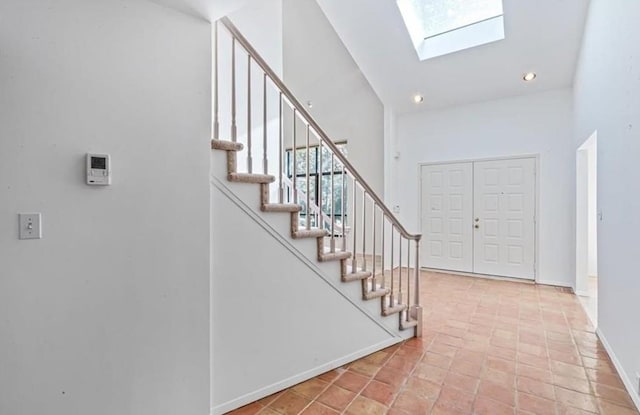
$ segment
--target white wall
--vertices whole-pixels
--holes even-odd
[[[596,129],[598,133],[598,208],[602,214],[598,229],[598,271],[599,275],[598,300],[599,331],[609,345],[627,383],[635,392],[637,388],[636,373],[640,372],[640,335],[635,318],[640,292],[640,280],[637,276],[640,265],[637,236],[640,232],[640,196],[637,191],[640,175],[638,164],[640,149],[638,130],[640,126],[640,51],[636,40],[640,37],[640,28],[637,23],[640,18],[640,3],[621,0],[592,0],[574,87],[576,107],[575,114],[575,149]],[[640,404],[638,395],[633,393],[636,403]]]
[[[106,415],[185,414],[202,415],[209,411],[209,233],[208,142],[210,135],[210,27],[207,23],[143,0],[2,0],[0,8],[0,272],[0,414],[87,414]],[[86,152],[110,152],[113,164],[113,185],[103,189],[84,185],[84,156]],[[43,240],[18,241],[17,212],[43,212]]]
[[[252,0],[245,6],[228,15],[229,17],[251,44],[266,61],[273,70],[281,77],[283,73],[283,0]]]
[[[486,102],[448,109],[407,114],[398,117],[396,145],[401,157],[396,160],[398,175],[393,181],[395,188],[393,197],[401,207],[400,219],[412,230],[419,232],[419,201],[418,164],[422,162],[455,161],[507,156],[539,154],[540,163],[537,177],[540,195],[537,218],[539,222],[537,280],[543,283],[572,286],[574,282],[575,255],[573,234],[575,221],[573,207],[575,150],[572,146],[572,96],[568,89]]]
[[[149,0],[154,2],[174,9],[201,19],[212,22],[237,10],[252,2],[263,1],[261,0]]]
[[[283,0],[284,29],[284,81],[302,103],[314,102],[310,112],[333,141],[347,141],[348,155],[350,161],[378,194],[382,195],[384,184],[383,150],[384,124],[384,107],[315,0]]]

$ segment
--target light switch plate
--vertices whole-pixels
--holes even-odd
[[[25,213],[23,214],[19,214],[19,237],[21,240],[26,239],[42,239],[41,214],[39,213]]]

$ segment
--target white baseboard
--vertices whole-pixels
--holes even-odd
[[[528,284],[534,284],[534,280],[530,279],[518,278],[506,277],[472,273],[460,271],[438,269],[432,268],[421,267],[421,270],[429,272],[462,276],[484,279],[489,279],[494,280],[514,282]]]
[[[253,392],[211,408],[211,415],[220,415],[248,404],[268,396],[333,369],[340,367],[348,363],[405,340],[402,338],[394,337],[377,344],[355,352],[343,357],[319,366]]]
[[[533,279],[517,278],[496,276],[483,274],[479,274],[466,272],[447,270],[422,267],[421,269],[425,271],[448,274],[487,279],[499,280],[522,283],[529,284],[537,284],[555,286],[560,287],[573,288],[570,283],[557,281],[546,279]]]
[[[566,282],[562,282],[551,280],[544,279],[540,279],[536,281],[537,284],[555,286],[559,287],[570,288],[573,290],[573,288],[571,284]]]
[[[640,411],[640,395],[638,395],[638,391],[636,388],[638,387],[637,382],[633,381],[629,378],[624,370],[622,365],[613,350],[611,346],[606,339],[599,327],[596,331],[596,333],[603,345],[608,354],[624,385],[638,411]]]

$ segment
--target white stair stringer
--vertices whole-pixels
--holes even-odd
[[[216,179],[212,179],[213,212],[212,217],[212,263],[212,337],[214,414],[221,414],[399,342],[403,339],[388,329],[351,299],[351,295],[340,291],[326,279],[327,271],[319,268],[275,229],[236,198],[229,189],[224,189]],[[250,236],[246,242],[239,238],[231,243],[232,236],[237,232]],[[313,241],[303,241],[294,243],[308,243],[305,248],[313,251]]]
[[[221,414],[266,396],[413,336],[413,330],[401,330],[397,314],[386,317],[382,316],[380,299],[364,301],[360,282],[341,282],[342,264],[340,260],[318,261],[318,238],[293,239],[291,233],[291,214],[285,211],[265,212],[261,209],[260,184],[229,182],[224,151],[212,151],[211,189],[212,193],[212,320],[213,330],[212,341],[214,396],[212,413]],[[224,380],[216,378],[216,373],[226,373]]]
[[[244,205],[259,217],[266,223],[272,226],[291,246],[296,248],[320,270],[324,279],[331,284],[338,291],[345,295],[364,312],[392,333],[402,339],[407,339],[414,336],[414,330],[402,330],[397,314],[384,315],[379,296],[371,295],[369,300],[364,300],[363,288],[360,283],[350,282],[342,282],[342,262],[337,260],[322,261],[318,259],[318,247],[316,238],[294,238],[291,234],[291,214],[282,212],[263,212],[261,208],[261,190],[259,184],[251,183],[239,183],[227,181],[228,172],[227,151],[213,150],[212,155],[212,177],[217,179],[218,185],[222,186],[243,201]],[[345,265],[350,268],[348,259]],[[234,153],[239,157],[243,153]]]
[[[348,299],[358,310],[384,329],[399,341],[413,337],[413,333],[399,330],[397,315],[385,316],[381,314],[381,304],[377,297],[369,301],[364,300],[361,285],[356,283],[343,283],[340,279],[340,265],[339,261],[327,262],[320,262],[314,259],[317,253],[316,239],[304,239],[288,240],[288,235],[284,229],[288,228],[288,219],[280,215],[276,215],[272,218],[261,217],[260,213],[251,208],[241,198],[234,194],[232,189],[226,186],[227,184],[212,176],[212,185],[229,197],[234,197],[234,203],[241,204],[247,214],[252,215],[254,220],[261,222],[262,226],[267,227],[272,235],[289,250],[296,253],[299,259],[312,269],[317,277],[321,278],[339,294]],[[261,264],[255,264],[258,269]],[[297,293],[289,293],[290,296]]]

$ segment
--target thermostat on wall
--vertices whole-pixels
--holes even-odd
[[[103,154],[87,154],[86,159],[87,183],[89,185],[111,185],[111,173],[110,156]]]

